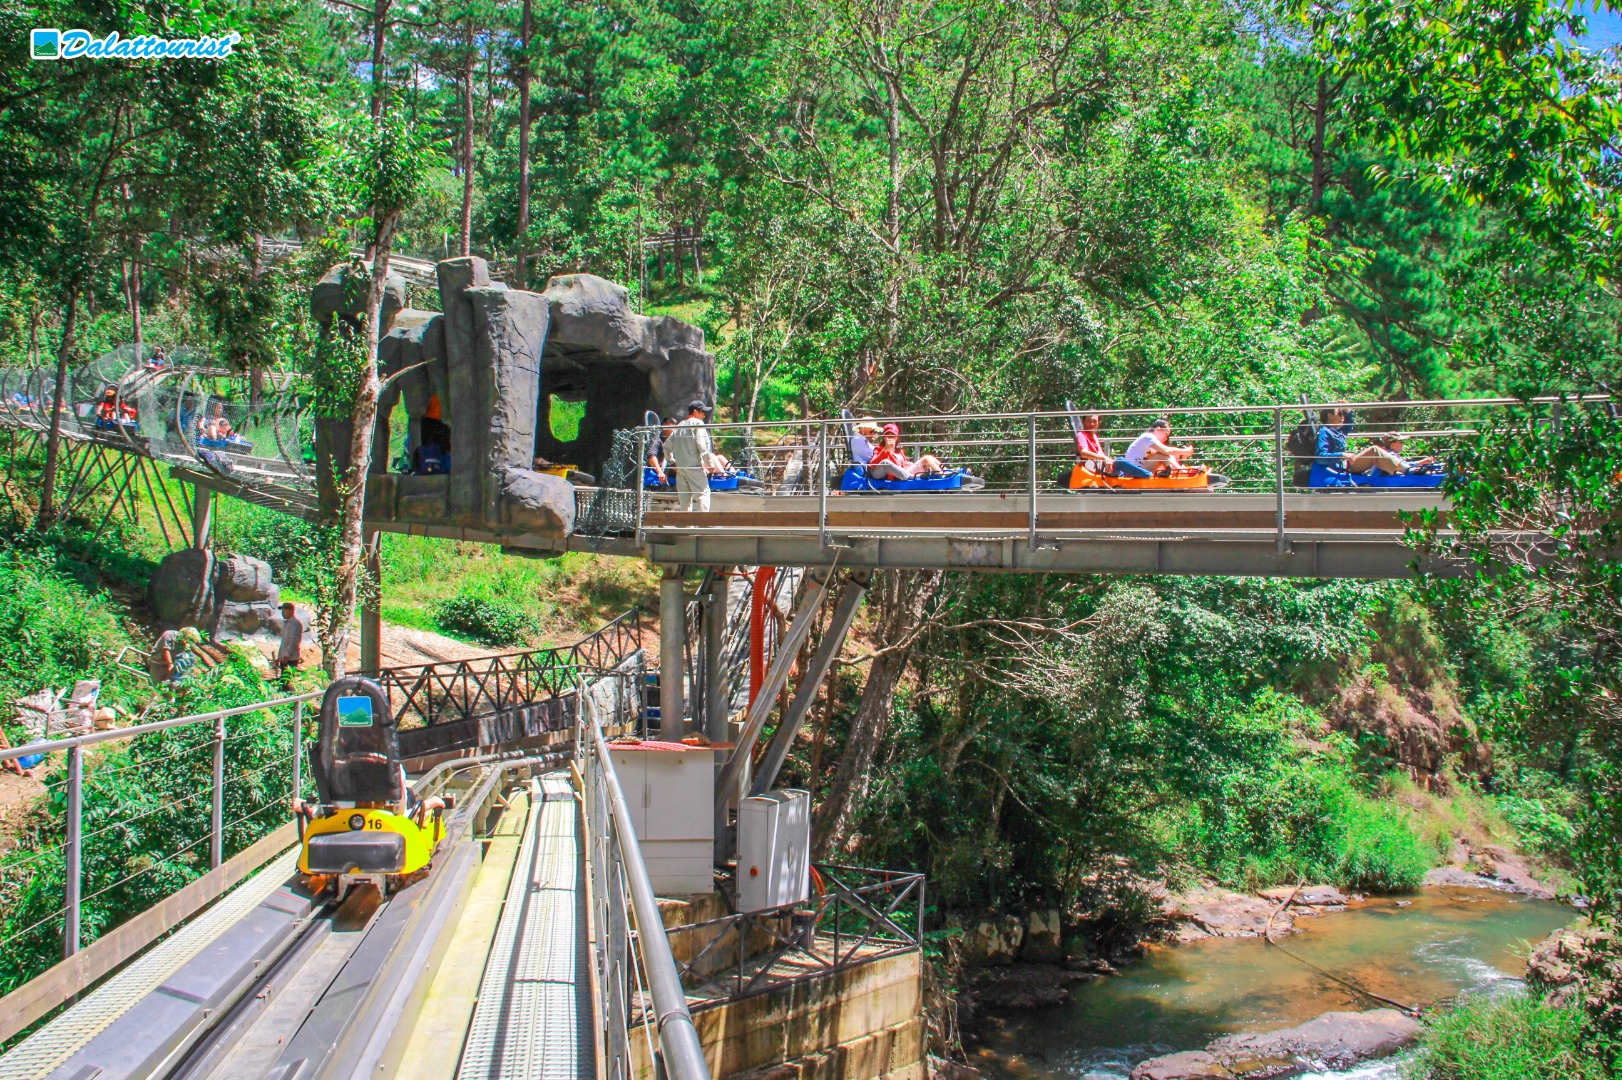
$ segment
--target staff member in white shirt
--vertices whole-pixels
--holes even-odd
[[[713,446],[704,420],[712,408],[701,399],[690,402],[688,416],[677,425],[666,442],[666,449],[675,470],[677,495],[682,510],[707,512],[710,508],[710,491],[706,463],[713,453]]]

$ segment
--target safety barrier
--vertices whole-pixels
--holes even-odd
[[[47,796],[64,811],[61,841],[29,845],[0,858],[0,887],[8,902],[7,919],[27,918],[25,925],[7,927],[7,950],[43,950],[45,939],[60,936],[63,957],[78,953],[83,932],[83,905],[100,897],[139,889],[142,897],[176,890],[197,870],[219,867],[229,852],[240,850],[290,819],[289,797],[301,790],[304,707],[321,694],[312,693],[0,750],[0,761],[62,755],[60,769],[45,763]],[[173,843],[145,858],[143,867],[124,874],[125,864],[97,854],[127,848],[168,833]],[[60,871],[62,902],[34,912],[31,899],[54,886]],[[135,780],[148,799],[133,801],[112,789],[122,780]],[[233,745],[241,750],[230,771],[226,763]],[[86,757],[98,755],[88,772]],[[160,775],[174,780],[160,785]]]
[[[594,936],[592,946],[604,1059],[598,1073],[610,1080],[626,1080],[631,1074],[631,1040],[638,1029],[649,1042],[659,1074],[678,1080],[708,1080],[710,1074],[637,840],[631,815],[615,772],[603,728],[604,722],[625,723],[637,716],[643,673],[639,671],[595,673],[589,686],[582,677],[577,690],[582,707],[577,711],[576,760],[583,784],[589,890]]]
[[[686,959],[677,963],[684,986],[699,997],[720,996],[734,1000],[920,948],[925,902],[925,875],[836,865],[815,864],[816,894],[804,901],[761,910],[735,913],[711,920],[672,928],[668,933]]]
[[[1317,427],[1322,410],[1338,406],[1356,414],[1348,448],[1355,452],[1395,435],[1404,437],[1401,454],[1410,461],[1431,457],[1444,472],[1459,450],[1511,425],[1555,426],[1563,409],[1610,407],[1606,394],[1520,400],[1511,398],[1386,402],[1328,402],[1239,407],[1100,409],[1098,436],[1107,454],[1122,455],[1130,442],[1162,418],[1171,425],[1165,439],[1173,446],[1194,448],[1191,464],[1206,466],[1212,478],[1201,497],[1272,496],[1281,541],[1285,532],[1285,496],[1305,487],[1297,483],[1296,466],[1309,467],[1314,455],[1296,455],[1289,448],[1290,433],[1303,421]],[[905,451],[915,462],[927,454],[937,457],[947,471],[968,470],[971,486],[983,494],[1020,498],[1033,545],[1041,528],[1039,500],[1072,493],[1116,493],[1103,485],[1072,489],[1072,472],[1078,461],[1075,424],[1081,413],[1067,410],[1021,413],[958,414],[872,418],[877,424],[897,423]],[[841,491],[841,479],[852,464],[853,418],[707,425],[716,452],[745,474],[736,493],[763,497],[756,508],[766,511],[793,498],[797,509],[816,512],[816,527],[826,547],[830,501],[839,512],[857,509],[870,491]],[[638,469],[635,521],[626,527],[641,540],[648,511],[674,508],[674,495],[646,491]],[[665,514],[658,525],[662,531],[727,527],[697,514],[677,523]],[[637,461],[657,432],[647,427],[637,429]],[[751,523],[756,532],[770,522]]]
[[[573,691],[582,669],[614,669],[640,649],[644,625],[641,609],[635,606],[572,645],[493,655],[466,660],[384,669],[370,674],[389,697],[397,726],[404,731],[493,716]]]

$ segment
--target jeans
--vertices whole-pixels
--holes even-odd
[[[1123,458],[1117,458],[1107,475],[1119,477],[1142,479],[1151,478],[1152,472]]]

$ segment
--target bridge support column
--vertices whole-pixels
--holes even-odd
[[[853,623],[871,581],[871,571],[851,574],[841,594],[830,624],[800,681],[788,710],[780,720],[758,772],[748,786],[750,796],[759,796],[774,786],[787,755]]]
[[[381,566],[379,554],[380,533],[370,529],[366,541],[365,565],[374,586],[370,599],[363,604],[360,614],[360,671],[375,674],[381,667],[381,621],[380,614]]]
[[[724,640],[729,594],[730,577],[724,568],[713,575],[704,611],[703,642],[705,697],[703,711],[705,736],[712,742],[726,741],[728,737],[727,720],[728,703],[725,683]]]
[[[660,584],[660,717],[659,738],[666,741],[679,741],[683,735],[685,663],[685,595],[683,587],[683,567],[665,567]]]
[[[210,545],[212,529],[213,493],[211,489],[198,485],[193,485],[192,511],[193,547],[198,550],[206,550]]]

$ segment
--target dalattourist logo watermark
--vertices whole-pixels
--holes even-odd
[[[31,58],[38,60],[109,59],[166,59],[183,58],[220,59],[230,56],[241,35],[234,32],[221,36],[202,36],[194,38],[167,38],[148,34],[125,39],[116,31],[101,37],[83,29],[34,28],[31,33]]]

